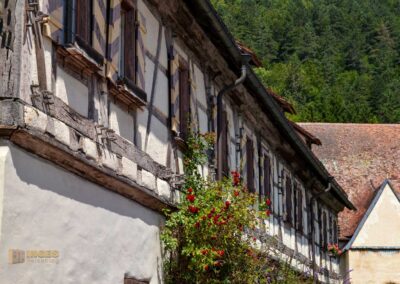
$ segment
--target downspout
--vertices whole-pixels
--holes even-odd
[[[221,130],[223,121],[222,122],[223,115],[222,117],[223,106],[222,104],[223,100],[223,96],[227,93],[243,83],[246,78],[247,74],[247,65],[250,58],[250,54],[243,54],[242,59],[241,76],[233,83],[225,87],[218,93],[217,98],[217,180],[222,180],[222,162],[223,158],[222,153],[222,134]]]
[[[327,193],[331,190],[332,186],[331,180],[332,182],[333,178],[334,177],[329,177],[328,183],[328,187],[326,188],[321,192],[317,194],[312,196],[310,199],[309,205],[310,211],[310,219],[311,231],[310,229],[311,239],[312,259],[313,279],[313,283],[318,283],[318,277],[316,271],[316,266],[315,245],[315,240],[314,215],[314,211],[313,202],[321,196]]]

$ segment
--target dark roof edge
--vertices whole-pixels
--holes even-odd
[[[248,88],[252,90],[255,94],[269,110],[268,114],[274,122],[275,122],[281,127],[277,127],[285,137],[287,137],[292,147],[300,153],[307,162],[320,177],[324,184],[327,186],[332,179],[329,173],[323,165],[312,152],[304,143],[295,131],[274,99],[267,92],[264,86],[252,70],[248,67],[249,71],[244,83]],[[196,18],[200,25],[207,34],[211,34],[210,38],[219,50],[223,49],[225,52],[220,53],[225,59],[230,67],[239,74],[242,61],[242,56],[240,51],[236,44],[234,38],[213,7],[209,0],[192,0],[187,3],[188,7],[194,9],[196,15],[200,14],[200,18]],[[349,201],[347,195],[334,179],[332,182],[333,189],[339,198],[337,199],[348,208],[355,210],[355,206]],[[229,64],[233,62],[236,64]]]

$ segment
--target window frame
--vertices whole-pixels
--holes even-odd
[[[83,55],[82,54],[81,59],[88,61],[91,65],[90,59],[93,60],[99,66],[103,65],[105,56],[101,54],[92,47],[94,18],[93,12],[94,6],[93,0],[83,0],[89,2],[88,7],[88,15],[89,27],[87,37],[87,39],[82,38],[79,34],[77,30],[80,27],[77,23],[77,19],[79,15],[77,11],[78,9],[77,2],[82,0],[66,0],[64,11],[65,18],[64,19],[64,46],[68,48],[69,47],[73,47],[76,45],[85,52],[87,56]],[[86,57],[89,56],[90,60]]]

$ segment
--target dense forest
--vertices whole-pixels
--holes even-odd
[[[400,1],[395,0],[223,0],[212,0],[216,9],[234,36],[240,41],[255,51],[263,63],[263,67],[255,69],[265,85],[284,97],[296,106],[297,114],[290,118],[297,121],[396,123],[400,121]]]

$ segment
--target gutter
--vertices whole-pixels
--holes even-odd
[[[306,146],[290,124],[278,105],[272,97],[266,92],[265,88],[253,71],[249,68],[245,81],[242,83],[261,101],[265,108],[265,113],[269,116],[272,121],[276,123],[281,134],[286,137],[293,148],[311,167],[315,173],[319,176],[323,183],[327,186],[332,182],[333,191],[341,202],[349,209],[356,210],[355,206],[350,202],[345,192],[338,184],[335,180],[331,180],[329,173],[319,160],[315,156],[307,146]],[[239,62],[242,62],[241,53],[237,46],[233,37],[214,9],[211,3],[207,0],[192,0],[186,4],[192,11],[199,24],[207,34],[218,50],[220,50],[222,55],[232,70],[239,70]]]

